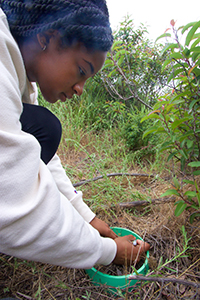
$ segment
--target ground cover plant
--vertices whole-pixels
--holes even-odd
[[[141,136],[146,129],[144,123],[140,123],[135,115],[136,109],[126,102],[114,101],[101,88],[99,94],[95,94],[95,81],[99,85],[100,78],[95,78],[92,84],[80,99],[76,98],[64,103],[58,103],[54,105],[47,104],[40,97],[40,104],[46,106],[54,112],[62,122],[63,130],[62,140],[58,152],[65,170],[75,186],[83,191],[85,201],[100,218],[106,221],[109,225],[123,227],[133,230],[151,244],[149,263],[150,269],[148,277],[137,276],[139,284],[134,286],[133,290],[117,291],[115,299],[161,299],[165,300],[194,299],[200,299],[200,226],[198,214],[191,222],[191,214],[199,212],[193,207],[182,209],[181,214],[175,214],[180,198],[179,192],[197,202],[198,188],[200,184],[200,177],[198,173],[193,174],[193,168],[190,164],[187,169],[182,167],[200,160],[195,149],[189,141],[196,139],[191,134],[181,141],[177,138],[173,141],[173,136],[179,137],[186,127],[196,123],[189,119],[179,123],[174,119],[170,124],[170,130],[175,129],[165,141],[156,137],[154,141],[156,147],[152,153],[149,145],[149,152],[143,152],[153,139],[147,134],[147,144],[143,144],[137,148],[133,147],[135,139],[142,143]],[[0,254],[0,297],[16,296],[20,300],[30,299],[58,299],[62,300],[97,299],[109,300],[115,298],[108,291],[108,287],[104,286],[95,287],[83,270],[69,269],[57,266],[22,260]],[[167,119],[169,111],[171,118],[174,114],[174,106],[169,106],[169,102],[165,99],[164,110],[158,104],[154,110],[160,110],[149,115],[146,120],[149,127],[152,127],[150,116],[158,116],[152,132],[161,127],[166,128],[160,122],[161,115]],[[189,75],[181,78],[184,83],[182,88],[178,80],[178,86],[172,94],[168,86],[169,101],[173,104],[174,94],[177,90],[178,99],[183,100],[179,88],[198,92],[198,86]],[[194,105],[185,111],[182,105],[177,111],[186,114],[185,119],[191,113],[198,125],[199,120],[198,99],[194,94],[190,94]],[[160,146],[163,142],[168,142],[170,147],[159,152]],[[139,111],[142,118],[150,113],[144,108]],[[188,76],[191,83],[195,88],[187,89]],[[196,192],[196,199],[194,194],[187,194],[188,190]],[[179,147],[174,155],[174,148],[178,142]],[[177,193],[166,193],[170,190],[177,190]],[[194,24],[188,27],[188,33],[193,28]],[[185,150],[188,158],[182,159]],[[132,126],[135,119],[138,126]],[[183,141],[187,147],[181,147]],[[197,163],[194,170],[198,171]],[[180,184],[183,180],[187,185]],[[170,70],[173,72],[173,64]],[[200,37],[195,35],[196,40]],[[161,197],[164,192],[165,196]]]

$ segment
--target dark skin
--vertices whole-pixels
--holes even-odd
[[[45,99],[50,103],[54,103],[59,99],[63,102],[72,97],[74,94],[81,95],[83,91],[84,85],[87,79],[96,74],[102,67],[106,58],[107,53],[102,51],[88,51],[82,44],[78,43],[67,48],[62,48],[59,33],[53,29],[43,34],[39,34],[25,43],[19,45],[24,62],[28,78],[32,82],[37,82]],[[96,217],[89,223],[98,230],[101,236],[114,239],[117,245],[117,251],[116,256],[113,262],[116,264],[130,264],[136,260],[139,261],[141,255],[150,248],[149,244],[138,240],[138,245],[134,247],[132,243],[135,238],[134,236],[130,235],[122,237],[118,237],[105,222]]]
[[[121,265],[125,264],[130,265],[134,262],[138,262],[140,259],[141,255],[142,255],[148,250],[149,250],[150,246],[149,244],[140,240],[137,240],[137,246],[132,245],[135,238],[133,235],[129,235],[122,237],[118,237],[111,229],[108,224],[101,220],[96,217],[89,223],[94,227],[94,228],[98,230],[101,236],[105,237],[109,237],[115,240],[115,241],[117,245],[117,251],[115,259],[112,261],[116,264]]]

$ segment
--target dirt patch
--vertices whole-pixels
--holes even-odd
[[[106,266],[100,265],[96,267],[96,270],[105,274],[113,276],[121,276],[128,275],[134,273],[134,270],[139,270],[143,265],[145,261],[145,258],[141,258],[141,260],[134,266],[129,266],[119,265],[111,264],[108,266]]]

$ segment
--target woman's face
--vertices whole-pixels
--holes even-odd
[[[59,99],[64,102],[67,98],[71,98],[74,94],[81,95],[83,91],[84,84],[88,78],[95,75],[103,66],[107,53],[102,51],[89,52],[84,46],[77,44],[74,46],[66,48],[59,48],[60,41],[57,37],[55,38],[51,38],[45,50],[44,51],[40,50],[38,55],[36,56],[32,65],[31,70],[27,69],[29,80],[37,82],[45,99],[50,103],[54,103]]]

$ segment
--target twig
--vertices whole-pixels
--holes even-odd
[[[193,282],[179,279],[173,278],[154,277],[134,275],[130,275],[128,279],[131,280],[140,280],[144,281],[159,282],[163,283],[165,282],[169,282],[181,284],[188,286],[191,286],[195,288],[200,288],[200,284]]]
[[[101,179],[105,177],[123,176],[132,176],[149,177],[154,177],[154,175],[144,174],[134,173],[130,174],[132,173],[110,173],[112,174],[108,174],[95,177],[92,179],[80,181],[80,182],[73,184],[74,187],[77,187],[87,183]]]
[[[173,196],[172,198],[168,199],[170,198],[165,199],[161,198],[156,199],[152,199],[149,201],[144,201],[146,200],[140,201],[129,202],[123,203],[119,203],[119,206],[123,208],[128,208],[138,206],[142,206],[157,202],[158,202],[158,205],[160,201],[160,203],[167,202],[171,202],[175,200],[175,199]]]
[[[26,299],[31,300],[33,300],[33,298],[27,295],[23,294],[19,292],[16,293],[21,296],[22,296]]]

